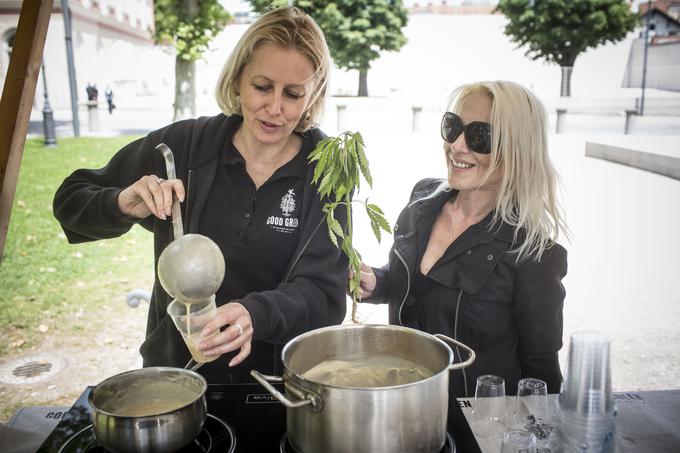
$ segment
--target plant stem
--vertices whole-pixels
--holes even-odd
[[[353,236],[352,214],[351,209],[351,205],[352,201],[349,197],[349,195],[345,195],[345,203],[347,211],[348,227],[348,238],[345,238],[345,240],[352,240]],[[358,289],[355,289],[352,293],[352,307],[351,318],[353,323],[357,324],[360,322],[357,318],[358,299],[357,296]],[[354,250],[353,243],[351,249]],[[352,270],[356,272],[356,268]]]

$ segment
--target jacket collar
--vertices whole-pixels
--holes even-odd
[[[243,117],[239,115],[226,116],[222,114],[213,117],[201,117],[194,122],[194,129],[190,139],[190,146],[191,152],[188,159],[187,168],[192,175],[188,179],[188,188],[193,194],[192,205],[185,221],[188,226],[187,232],[197,231],[199,219],[208,196],[223,155],[234,134],[243,121]],[[307,170],[303,170],[298,174],[308,173],[307,179],[312,178],[307,163],[307,157],[311,152],[318,141],[326,137],[324,133],[317,127],[301,133],[303,144],[294,164],[295,173],[304,166]]]
[[[432,198],[428,198],[418,202],[413,205],[416,210],[416,227],[418,230],[427,229],[428,236],[434,221],[446,202],[453,197],[457,195],[458,191],[453,188],[450,192],[443,191]],[[476,224],[472,225],[467,231],[473,230],[479,242],[488,243],[495,239],[508,243],[512,243],[514,239],[514,230],[512,226],[506,222],[500,221],[493,224],[493,217],[494,213],[492,210],[486,217]],[[432,186],[423,191],[415,194],[417,199],[426,197],[433,192]]]
[[[454,242],[453,247],[441,258],[440,266],[435,267],[428,276],[446,286],[462,289],[467,292],[475,294],[482,286],[501,257],[512,246],[514,233],[513,227],[505,222],[499,222],[493,225],[493,211],[477,224],[471,226]],[[403,235],[395,239],[395,246],[410,269],[412,278],[418,270],[418,258],[424,254],[434,221],[444,204],[458,192],[453,190],[448,192],[442,192],[430,198],[426,198],[412,205],[414,222],[412,231],[403,231]],[[416,200],[432,194],[432,189],[413,194]],[[446,265],[441,265],[455,259],[456,260]]]
[[[299,152],[288,162],[275,171],[271,178],[273,180],[285,177],[293,177],[304,178],[307,170],[307,157],[311,150],[310,139],[303,137],[303,143]],[[233,143],[232,136],[228,140],[223,151],[220,156],[219,161],[219,166],[231,166],[240,164],[245,166],[245,159]]]

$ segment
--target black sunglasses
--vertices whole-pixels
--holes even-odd
[[[468,148],[477,153],[484,154],[489,154],[491,150],[491,127],[489,123],[477,121],[472,122],[464,126],[462,119],[454,113],[450,112],[446,112],[442,118],[441,127],[441,136],[447,143],[452,143],[463,133]]]

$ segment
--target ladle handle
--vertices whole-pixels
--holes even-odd
[[[465,368],[471,365],[475,360],[476,356],[475,352],[471,348],[464,344],[445,335],[437,333],[433,335],[447,343],[451,343],[464,349],[470,354],[467,360],[463,362],[452,364],[449,368],[449,370],[453,370]]]
[[[180,205],[179,199],[173,192],[173,201],[171,209],[173,232],[174,239],[178,239],[184,235],[182,220]]]
[[[174,240],[184,235],[183,226],[180,205],[180,203],[175,193],[173,191],[173,201],[171,210]],[[162,153],[165,160],[166,167],[167,179],[176,179],[174,156],[170,148],[162,142],[155,147]]]

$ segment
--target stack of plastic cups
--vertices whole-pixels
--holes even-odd
[[[572,335],[570,344],[568,364],[565,380],[559,398],[560,420],[558,428],[558,449],[566,453],[577,452],[614,452],[614,436],[617,412],[611,388],[610,351],[610,341],[607,336],[594,332],[579,332]]]

